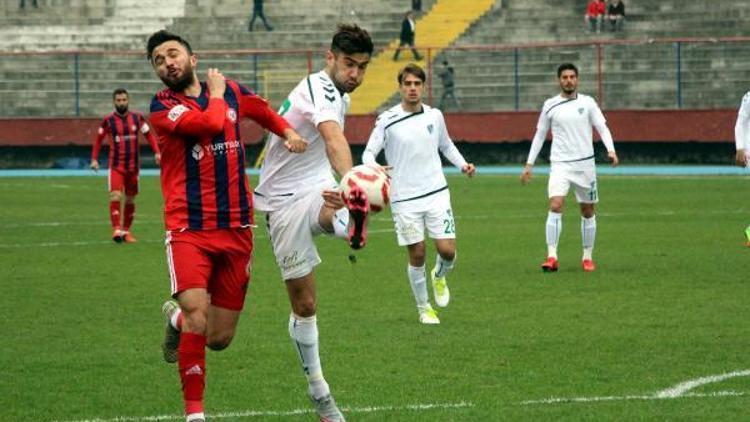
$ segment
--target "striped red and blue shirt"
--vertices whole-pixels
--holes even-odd
[[[223,98],[210,98],[207,86],[201,82],[201,94],[197,97],[192,97],[166,89],[156,94],[151,103],[151,121],[158,134],[161,151],[161,183],[165,206],[165,224],[167,230],[205,230],[248,226],[253,223],[252,192],[245,172],[246,156],[240,133],[240,118],[251,118],[260,125],[282,137],[289,124],[270,107],[266,101],[236,82],[227,79],[227,87]]]
[[[128,111],[123,114],[113,112],[104,117],[98,129],[92,151],[92,160],[97,160],[104,137],[110,137],[108,158],[109,168],[122,172],[138,172],[140,167],[139,141],[138,134],[140,133],[146,137],[155,154],[159,153],[156,138],[150,130],[147,121],[141,113]]]

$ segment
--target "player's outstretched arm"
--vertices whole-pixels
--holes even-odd
[[[325,141],[326,151],[330,164],[339,176],[343,176],[352,168],[353,162],[349,145],[339,124],[336,121],[330,120],[322,122],[318,125],[318,130]]]

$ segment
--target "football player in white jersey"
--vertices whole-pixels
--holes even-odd
[[[285,140],[274,135],[270,137],[258,184],[254,192],[255,209],[266,213],[266,220],[275,256],[287,289],[292,309],[288,326],[290,335],[308,381],[308,393],[321,419],[328,421],[343,421],[344,417],[336,405],[322,372],[319,354],[314,267],[321,262],[314,243],[314,236],[324,233],[347,239],[353,249],[364,247],[367,210],[369,206],[365,192],[354,188],[345,202],[342,198],[332,171],[342,175],[352,168],[352,155],[343,131],[345,117],[349,104],[349,94],[361,84],[373,50],[373,43],[367,31],[356,25],[339,25],[326,56],[326,65],[324,69],[305,78],[291,92],[279,112],[308,143],[306,151],[299,153],[285,144]]]
[[[750,91],[743,96],[736,123],[735,128],[736,156],[736,164],[742,167],[747,167],[750,161]],[[745,229],[746,241],[746,246],[750,247],[750,225]]]
[[[562,213],[565,198],[572,184],[581,210],[581,229],[583,248],[582,266],[584,271],[590,272],[596,270],[592,256],[596,231],[596,222],[594,206],[598,200],[592,132],[592,125],[601,136],[613,166],[617,166],[619,162],[614,146],[612,136],[607,126],[604,116],[593,98],[577,92],[578,84],[578,69],[572,64],[566,63],[559,66],[557,72],[561,93],[545,101],[539,119],[526,164],[521,175],[521,182],[526,184],[532,176],[532,168],[550,128],[552,132],[552,143],[550,157],[550,173],[548,185],[549,211],[546,226],[546,238],[548,249],[548,257],[541,267],[544,272],[558,271],[557,248],[562,227]]]
[[[456,255],[455,226],[446,179],[443,173],[440,153],[470,178],[475,173],[475,166],[467,162],[454,145],[448,134],[442,112],[421,102],[426,73],[418,66],[411,63],[401,70],[398,75],[401,103],[384,112],[378,117],[362,157],[363,163],[377,165],[376,158],[383,148],[391,177],[390,192],[391,208],[396,230],[398,245],[407,247],[409,260],[407,272],[416,301],[420,322],[424,324],[439,324],[439,318],[430,303],[426,285],[424,229],[434,240],[437,251],[436,263],[431,272],[432,283],[436,305],[446,307],[450,298],[446,277],[453,267]]]

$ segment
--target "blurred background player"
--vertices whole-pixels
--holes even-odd
[[[551,126],[553,140],[550,155],[551,166],[548,185],[549,211],[546,226],[546,238],[548,249],[547,259],[541,266],[544,272],[558,270],[557,250],[562,226],[562,213],[565,198],[572,184],[575,189],[576,198],[580,206],[582,218],[581,229],[583,248],[582,266],[584,271],[590,272],[596,270],[592,257],[596,231],[596,223],[594,205],[598,200],[592,132],[592,126],[596,128],[601,137],[613,166],[617,166],[619,162],[614,146],[611,134],[601,111],[593,98],[577,92],[578,82],[578,69],[572,64],[566,63],[559,66],[557,72],[561,93],[545,101],[539,119],[526,164],[521,175],[521,182],[525,184],[531,179],[533,165],[542,147],[545,138]]]
[[[384,147],[386,160],[391,169],[391,208],[396,230],[398,245],[407,247],[409,261],[407,273],[416,302],[420,321],[424,324],[439,324],[439,318],[430,304],[426,285],[424,232],[426,228],[437,250],[436,261],[431,273],[435,302],[440,307],[448,306],[450,297],[446,277],[454,265],[456,254],[455,227],[449,192],[440,157],[440,152],[455,166],[470,177],[475,173],[475,166],[467,162],[450,139],[441,111],[421,103],[426,75],[422,68],[414,64],[409,64],[400,71],[398,75],[401,103],[382,113],[377,119],[362,157],[363,163],[377,165],[376,157]]]
[[[304,142],[266,102],[235,81],[226,79],[217,69],[208,69],[205,82],[200,82],[195,72],[197,59],[188,43],[180,37],[165,31],[158,31],[148,39],[148,57],[157,75],[168,88],[156,94],[151,104],[152,122],[160,137],[163,152],[161,179],[162,191],[165,203],[166,249],[172,294],[180,304],[168,300],[163,308],[166,319],[165,340],[163,346],[165,360],[171,363],[177,361],[182,387],[187,422],[204,421],[205,349],[223,350],[232,342],[248,285],[253,243],[252,231],[253,217],[251,190],[246,174],[245,153],[239,130],[239,119],[249,118],[276,134],[285,137],[287,148],[304,147]]]
[[[736,157],[736,164],[742,167],[747,167],[750,160],[750,91],[743,96],[735,127]],[[750,247],[750,224],[745,230],[746,242],[746,246]]]
[[[123,242],[132,243],[137,241],[130,232],[135,213],[135,197],[138,193],[138,185],[140,162],[139,133],[146,137],[155,156],[156,165],[160,164],[160,153],[156,138],[150,130],[147,121],[141,113],[129,111],[129,94],[124,88],[118,88],[113,93],[113,102],[115,111],[104,117],[98,129],[92,150],[90,167],[97,172],[99,168],[98,158],[103,139],[108,136],[110,140],[108,159],[109,174],[108,178],[110,219],[113,230],[112,239],[118,243]],[[125,196],[124,210],[121,210],[123,191]]]
[[[308,382],[308,394],[322,421],[343,421],[344,417],[338,408],[323,375],[319,354],[315,282],[314,269],[321,261],[315,246],[314,237],[324,233],[348,239],[353,250],[364,246],[366,241],[366,219],[369,206],[363,190],[353,188],[346,200],[346,208],[333,175],[333,170],[341,177],[352,168],[351,150],[343,132],[345,116],[350,104],[349,94],[362,83],[373,49],[373,43],[367,31],[356,25],[339,25],[326,56],[326,66],[322,71],[309,75],[296,86],[283,104],[281,113],[289,122],[309,143],[306,153],[295,155],[289,153],[277,136],[270,137],[257,188],[254,193],[254,203],[258,210],[264,211],[275,257],[285,283],[292,309],[288,329]]]

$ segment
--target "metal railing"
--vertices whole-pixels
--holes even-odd
[[[418,47],[427,59],[428,80],[426,90],[426,101],[437,106],[444,90],[437,75],[444,60],[448,60],[455,71],[455,92],[463,111],[537,110],[546,98],[557,94],[556,69],[561,62],[574,62],[580,69],[580,91],[595,96],[604,109],[703,109],[736,107],[743,93],[750,88],[750,37],[686,38],[643,40],[607,40],[586,42],[464,46],[441,49]],[[45,53],[0,53],[0,93],[4,99],[0,104],[0,117],[98,116],[111,110],[111,91],[120,86],[130,91],[134,108],[147,110],[153,94],[163,88],[141,51],[69,51]],[[245,84],[270,100],[274,106],[280,105],[288,93],[306,73],[322,68],[325,64],[325,52],[309,50],[229,50],[225,51],[198,51],[199,72],[208,67],[218,67],[228,76]],[[392,89],[393,95],[379,110],[398,102],[395,74],[392,85],[381,89]],[[404,50],[401,60],[407,64],[412,53]],[[378,54],[392,55],[392,51],[380,50]],[[455,105],[447,104],[448,111],[455,111]]]

